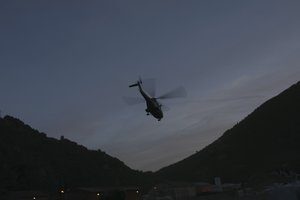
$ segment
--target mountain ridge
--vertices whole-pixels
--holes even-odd
[[[246,117],[230,129],[224,132],[224,134],[215,141],[200,151],[178,162],[163,168],[156,172],[157,176],[163,177],[167,179],[186,181],[209,180],[216,176],[220,176],[227,181],[243,181],[248,180],[256,174],[260,174],[269,173],[277,169],[286,168],[296,171],[300,170],[300,104],[300,81],[276,96],[268,100]]]
[[[158,181],[211,181],[213,177],[220,176],[224,181],[241,182],[248,181],[259,175],[269,174],[279,169],[294,171],[299,173],[300,169],[300,81],[276,96],[268,100],[230,129],[226,130],[223,135],[200,151],[178,162],[163,168],[153,173],[133,170],[116,158],[112,157],[100,150],[89,150],[85,147],[63,137],[57,139],[48,137],[45,133],[39,132],[15,117],[7,116],[0,118],[0,188],[13,189],[28,189],[32,188],[51,189],[62,187],[95,186],[144,185],[149,186]]]
[[[89,150],[85,147],[63,137],[59,140],[54,138],[47,137],[47,135],[38,131],[16,118],[10,116],[6,116],[0,119],[0,188],[20,189],[41,188],[53,189],[55,187],[99,186],[137,185],[143,185],[148,179],[150,173],[142,173],[141,171],[133,170],[127,166],[121,161],[116,158],[112,157],[100,150]]]

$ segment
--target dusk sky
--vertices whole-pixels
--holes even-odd
[[[300,0],[251,0],[247,1],[235,0],[184,0],[180,1],[162,0],[141,1],[111,0],[102,1],[90,0],[35,0],[0,0],[0,108],[2,115],[11,115],[20,119],[34,128],[46,133],[50,137],[58,138],[62,135],[90,149],[100,149],[117,158],[133,169],[145,170],[156,170],[185,158],[208,145],[264,102],[300,80]],[[139,76],[143,78],[156,78],[158,95],[183,85],[189,94],[186,98],[161,101],[171,109],[164,113],[164,118],[159,122],[154,118],[145,114],[146,104],[130,106],[123,101],[123,97],[139,97],[138,89],[127,86],[136,82]]]

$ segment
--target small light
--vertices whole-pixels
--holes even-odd
[[[100,196],[100,193],[97,193],[97,196]]]
[[[136,191],[137,195],[139,192],[137,189]]]
[[[62,195],[64,192],[64,190],[61,190]]]
[[[33,197],[33,200],[37,199],[35,198],[37,197]]]

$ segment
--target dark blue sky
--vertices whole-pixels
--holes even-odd
[[[5,0],[0,2],[0,108],[3,114],[9,114],[17,117],[50,136],[57,138],[62,135],[92,149],[101,149],[112,155],[117,157],[133,168],[145,170],[154,170],[179,160],[206,146],[218,137],[227,129],[242,119],[260,104],[300,80],[300,13],[300,2],[296,0],[261,0],[241,1],[237,0],[175,1],[38,1]],[[158,95],[183,84],[188,91],[188,99],[163,101],[171,110],[165,113],[165,118],[160,122],[144,114],[145,104],[130,107],[123,102],[123,96],[138,96],[137,91],[127,86],[135,81],[140,76],[147,78],[157,78]]]

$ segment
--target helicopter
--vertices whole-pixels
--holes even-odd
[[[155,89],[156,88],[152,87],[151,91],[147,93],[145,89],[143,87],[143,83],[141,79],[141,77],[136,83],[129,85],[130,89],[132,87],[138,87],[140,93],[146,102],[146,106],[147,106],[145,110],[147,115],[151,115],[150,114],[159,121],[164,117],[163,112],[164,107],[165,109],[168,107],[166,107],[156,100],[161,99],[176,98],[180,97],[184,97],[186,96],[186,92],[184,88],[183,87],[179,87],[169,92],[159,96],[160,97],[155,97]]]

